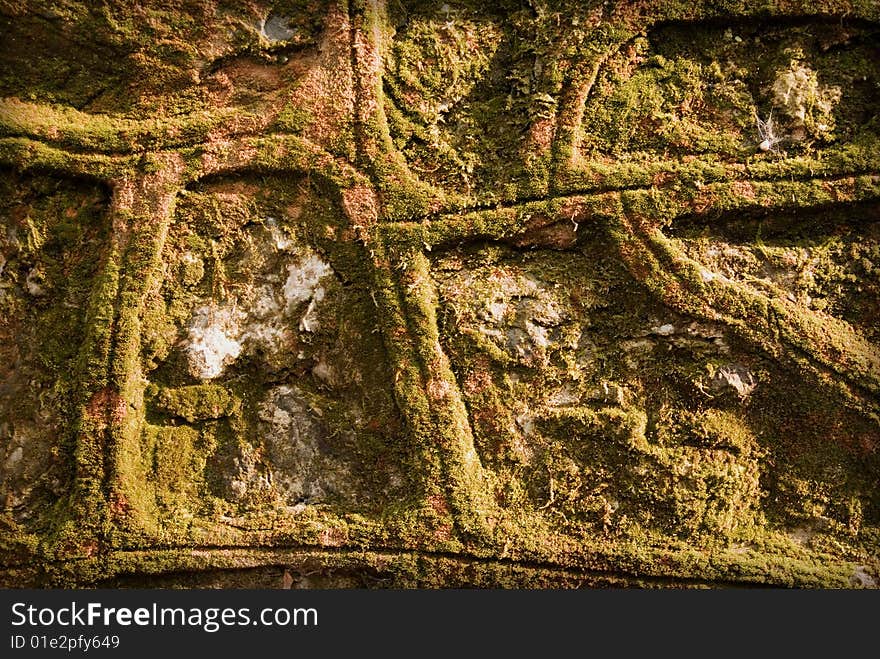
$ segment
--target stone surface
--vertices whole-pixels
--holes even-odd
[[[198,0],[171,9],[154,2],[56,3],[29,0],[0,10],[0,584],[24,585],[353,587],[739,585],[876,588],[880,580],[880,75],[877,3],[859,0],[739,2],[466,1],[349,3],[332,0],[232,3]]]

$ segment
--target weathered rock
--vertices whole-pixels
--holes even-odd
[[[329,433],[300,391],[291,386],[282,386],[270,391],[260,407],[261,434],[267,449],[272,471],[273,483],[287,504],[318,503],[350,488],[352,477],[347,474],[343,465],[334,464]]]
[[[722,393],[730,391],[742,398],[749,396],[757,385],[757,381],[754,375],[745,367],[739,364],[728,364],[720,367],[710,381],[710,388],[715,391]]]

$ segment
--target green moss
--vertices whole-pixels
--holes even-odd
[[[171,389],[159,389],[152,397],[152,404],[160,411],[171,416],[182,418],[189,422],[201,421],[221,418],[233,415],[240,409],[240,401],[224,387],[210,384],[203,384]]]
[[[121,117],[84,113],[68,107],[39,105],[12,98],[0,101],[0,137],[25,136],[56,144],[61,147],[118,154],[153,149],[184,146],[191,143],[205,140],[210,132],[231,119],[234,115],[233,111],[203,112],[182,118],[159,119],[137,121]]]
[[[216,448],[210,441],[203,441],[207,437],[188,427],[160,427],[146,426],[143,438],[145,457],[151,472],[149,479],[156,488],[156,501],[159,508],[164,511],[168,519],[179,518],[181,507],[185,510],[200,505],[199,500],[204,494],[204,475],[206,462]]]
[[[312,119],[310,113],[303,109],[292,104],[288,103],[278,115],[274,123],[271,128],[279,132],[296,133],[301,133]]]

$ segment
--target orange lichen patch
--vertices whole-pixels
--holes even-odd
[[[744,199],[752,201],[757,197],[754,185],[748,181],[734,181],[730,186],[730,190],[732,194],[741,199]]]
[[[427,496],[427,502],[436,519],[432,531],[432,535],[436,540],[443,541],[451,540],[454,536],[454,525],[449,521],[452,515],[451,510],[446,497],[439,493]]]
[[[358,120],[366,124],[371,122],[376,116],[382,105],[377,93],[380,83],[382,72],[382,59],[378,49],[382,38],[378,31],[378,25],[373,25],[373,17],[369,15],[365,16],[361,15],[358,19],[353,33],[352,50],[356,64],[356,75],[358,79],[359,94],[357,112]]]
[[[873,434],[862,433],[859,437],[859,444],[863,453],[868,454],[876,454],[880,445],[880,438]]]
[[[538,228],[530,229],[510,242],[517,247],[524,247],[538,245],[553,249],[566,249],[571,247],[577,242],[576,224],[568,220],[563,220]]]
[[[663,299],[669,301],[677,301],[683,303],[688,299],[687,293],[677,281],[667,281],[663,287]]]
[[[440,494],[432,494],[427,498],[427,502],[435,514],[441,517],[448,517],[451,513],[449,505],[446,497]]]
[[[856,195],[856,183],[855,179],[851,177],[847,177],[833,181],[823,181],[822,186],[832,197],[835,202],[848,201],[854,199]]]
[[[649,215],[632,213],[627,216],[626,223],[633,232],[643,235],[650,234],[663,238],[659,228],[663,226],[663,219]]]
[[[128,409],[127,403],[115,389],[108,386],[94,393],[90,398],[85,408],[85,415],[100,428],[106,427],[108,423],[119,424],[125,419]]]
[[[712,207],[716,200],[716,196],[714,192],[710,191],[704,191],[702,192],[698,192],[689,203],[689,207],[694,213],[701,214],[703,213]]]
[[[219,69],[234,86],[244,88],[249,92],[260,92],[265,93],[277,90],[283,81],[282,68],[274,65],[268,65],[264,62],[248,58],[240,58]],[[287,65],[293,71],[304,67],[295,67],[292,62]]]
[[[235,90],[232,80],[221,70],[206,80],[206,84],[209,97],[215,107],[220,107],[228,105]]]
[[[121,210],[125,211],[131,208],[135,202],[136,190],[137,183],[130,176],[113,181],[113,190],[110,209],[111,214],[114,216],[114,229],[117,229],[116,223],[126,221],[121,217],[124,214],[119,212]],[[123,227],[118,228],[123,230]]]
[[[335,547],[343,546],[348,541],[348,531],[343,527],[338,527],[335,526],[322,529],[318,537],[319,543],[324,546]]]
[[[542,155],[548,151],[552,145],[556,127],[556,121],[554,117],[539,118],[530,126],[528,135],[525,144],[524,153],[527,158],[533,158]]]
[[[168,217],[178,190],[179,178],[184,166],[183,158],[178,153],[161,153],[154,155],[153,161],[158,167],[157,171],[146,176],[121,181],[114,190],[112,210],[118,214],[140,216],[155,219]]]
[[[653,186],[657,187],[661,187],[675,180],[675,176],[672,172],[666,171],[658,171],[652,178],[651,182]]]
[[[650,277],[652,272],[651,266],[643,257],[644,250],[641,245],[638,248],[629,241],[620,245],[619,252],[624,263],[632,276],[640,281],[644,281]]]
[[[475,356],[473,369],[469,371],[463,380],[462,386],[464,394],[470,398],[484,391],[490,390],[494,385],[492,378],[489,359],[483,355]]]
[[[111,514],[117,517],[124,517],[129,514],[131,508],[126,496],[122,493],[117,491],[113,493],[108,502],[108,504]]]
[[[210,134],[199,159],[199,170],[206,175],[243,167],[254,161],[259,153],[256,145],[247,141],[225,139],[220,131]]]
[[[539,245],[555,249],[565,249],[573,246],[577,239],[577,218],[582,212],[581,206],[573,204],[565,207],[552,217],[542,214],[533,214],[526,223],[523,232],[512,238],[509,242],[515,246],[520,247]],[[559,219],[562,215],[566,219]]]
[[[501,438],[506,426],[501,420],[506,412],[498,406],[491,406],[473,407],[471,415],[472,421],[486,436],[494,438],[493,443],[496,450],[501,450],[503,443]]]
[[[100,548],[100,544],[96,541],[91,540],[82,544],[78,547],[79,551],[83,556],[88,557],[92,557],[98,554]]]
[[[576,65],[572,74],[574,82],[566,89],[564,89],[558,111],[557,119],[560,136],[567,134],[567,140],[572,148],[570,160],[570,165],[580,159],[580,155],[578,151],[579,141],[578,142],[579,129],[582,123],[586,102],[595,83],[599,72],[607,57],[607,53]]]
[[[303,211],[305,198],[307,195],[307,191],[303,191],[302,199],[290,204],[285,207],[285,216],[292,221],[296,221],[301,218]]]
[[[405,325],[395,325],[394,327],[390,328],[389,332],[392,337],[397,340],[400,340],[404,338],[408,335],[408,331]]]
[[[375,193],[370,187],[360,185],[345,189],[341,192],[343,209],[352,226],[364,229],[368,229],[376,224],[378,216],[378,205]]]
[[[433,530],[432,534],[435,540],[442,542],[448,542],[454,538],[454,525],[446,523],[448,524],[442,524],[438,526]]]
[[[346,134],[354,110],[355,98],[355,84],[353,76],[350,43],[348,39],[339,37],[350,33],[350,25],[347,13],[334,3],[325,20],[326,29],[318,49],[319,55],[304,61],[307,66],[300,74],[287,100],[288,104],[308,117],[302,131],[304,137],[330,151],[338,149],[340,136]]]
[[[206,187],[211,194],[217,196],[219,200],[226,203],[238,205],[244,203],[257,197],[262,192],[260,187],[254,183],[243,180],[224,180]]]
[[[446,399],[452,394],[452,386],[445,379],[438,377],[433,377],[427,382],[426,391],[429,397],[434,401],[441,401]]]

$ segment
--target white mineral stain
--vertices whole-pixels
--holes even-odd
[[[238,339],[240,335],[240,313],[225,308],[203,307],[195,311],[189,330],[187,349],[191,373],[202,379],[212,379],[218,377],[226,366],[235,360],[241,352],[242,346]]]
[[[324,299],[326,292],[324,288],[320,286],[316,288],[308,306],[300,321],[299,326],[300,331],[309,332],[313,332],[317,330],[320,324],[318,318],[318,305]]]
[[[25,282],[25,286],[28,293],[33,296],[41,296],[45,294],[45,290],[38,282],[42,275],[42,274],[38,269],[34,268],[29,271]]]
[[[289,17],[278,15],[270,15],[258,24],[260,35],[267,40],[274,43],[288,40],[295,35],[295,30],[291,29],[289,25]]]
[[[273,242],[277,250],[282,251],[287,251],[293,246],[294,242],[279,226],[277,220],[272,217],[267,217],[265,223],[265,224],[269,231]]]
[[[325,297],[326,289],[319,284],[322,278],[333,273],[331,267],[317,256],[309,254],[299,259],[299,263],[287,265],[287,280],[280,284],[281,277],[274,275],[267,280],[280,283],[265,283],[240,289],[235,300],[228,306],[207,305],[194,310],[184,347],[192,375],[201,379],[215,379],[243,353],[248,353],[257,347],[271,354],[277,353],[289,342],[292,328],[290,316],[304,301],[309,303],[297,325],[301,332],[315,332],[319,326],[318,307]]]
[[[259,345],[271,351],[275,350],[285,340],[285,333],[284,328],[276,324],[262,323],[254,323],[246,326],[241,336],[241,340],[244,345],[250,343]]]
[[[301,260],[301,264],[288,266],[288,276],[283,289],[283,294],[287,304],[288,310],[299,304],[312,298],[317,293],[319,281],[332,272],[330,266],[315,255],[310,255]],[[321,294],[323,298],[323,288]]]

